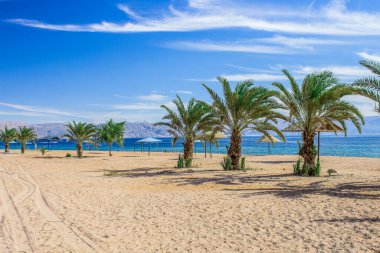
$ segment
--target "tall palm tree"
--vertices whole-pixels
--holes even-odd
[[[119,146],[123,146],[124,138],[125,122],[115,122],[111,119],[99,129],[99,139],[107,143],[109,147],[109,156],[112,156],[112,144],[116,142]]]
[[[375,111],[379,112],[380,114],[380,80],[375,77],[366,77],[368,78],[363,78],[356,81],[355,81],[353,85],[355,86],[364,88],[362,93],[361,94],[374,100],[376,104],[375,107]],[[360,64],[368,68],[374,74],[378,77],[380,77],[380,63],[374,61],[366,60],[361,60]]]
[[[253,130],[261,133],[271,139],[270,131],[274,131],[284,140],[284,137],[280,130],[275,126],[277,119],[285,117],[276,110],[281,108],[279,104],[273,97],[275,92],[262,87],[254,86],[252,81],[246,81],[238,83],[233,90],[226,78],[218,77],[218,79],[222,85],[223,89],[223,98],[210,88],[204,84],[203,85],[209,93],[213,102],[208,106],[213,116],[213,125],[219,130],[230,136],[230,144],[228,148],[228,155],[232,161],[232,165],[235,170],[240,169],[241,148],[242,134],[247,130]]]
[[[302,168],[301,174],[313,176],[317,176],[318,170],[316,167],[316,152],[314,144],[314,137],[318,129],[328,128],[335,132],[341,127],[346,134],[346,121],[351,121],[361,133],[361,125],[364,124],[364,118],[358,109],[352,104],[342,99],[344,97],[348,95],[354,95],[358,93],[358,89],[354,87],[340,83],[332,72],[327,71],[307,75],[304,79],[302,85],[299,85],[294,78],[287,70],[282,70],[290,82],[291,90],[286,89],[283,84],[276,82],[272,84],[280,90],[277,97],[289,111],[288,120],[290,125],[288,129],[296,130],[302,132],[302,143],[300,153],[304,161]]]
[[[11,142],[17,138],[17,132],[15,128],[11,128],[10,130],[7,126],[3,129],[5,130],[0,130],[0,140],[4,142],[5,149],[5,153],[7,153],[9,152],[10,142]]]
[[[72,123],[70,122],[66,125],[68,134],[63,135],[66,137],[70,140],[72,140],[76,141],[77,154],[78,158],[82,158],[83,152],[83,142],[90,139],[96,135],[96,128],[93,124],[78,122],[77,124],[74,120]]]
[[[160,122],[154,124],[168,127],[168,131],[173,137],[173,143],[174,145],[179,138],[184,138],[184,145],[183,149],[184,159],[192,159],[193,155],[193,149],[195,140],[200,138],[203,132],[210,128],[210,114],[207,107],[202,103],[197,101],[193,98],[191,98],[186,107],[182,100],[177,94],[177,98],[172,101],[176,107],[177,112],[176,112],[165,105],[161,105],[161,108],[165,109],[167,113],[162,119],[166,121]]]
[[[21,145],[21,151],[23,155],[25,152],[25,147],[28,141],[36,139],[36,134],[33,128],[29,128],[24,126],[25,127],[19,127],[18,131],[17,132],[17,140],[20,141]]]

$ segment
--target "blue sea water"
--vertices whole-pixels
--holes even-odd
[[[347,137],[346,136],[321,136],[321,141],[320,154],[324,156],[341,156],[364,157],[375,157],[380,158],[380,136],[367,136]],[[242,143],[242,153],[246,155],[263,155],[268,154],[268,143],[257,143],[259,137],[252,137],[244,136]],[[271,154],[279,155],[292,154],[297,154],[298,150],[298,146],[297,141],[301,141],[300,136],[287,136],[285,143],[276,143],[274,146],[270,145],[270,150]],[[178,141],[175,147],[172,146],[171,138],[156,138],[162,141],[157,144],[151,144],[150,147],[151,152],[181,152],[182,148],[182,142]],[[116,145],[112,146],[114,151],[132,151],[141,152],[142,148],[145,153],[149,150],[149,144],[145,144],[143,148],[140,144],[134,143],[141,138],[126,138],[124,142],[124,147],[120,147]],[[38,147],[44,147],[54,150],[75,150],[75,142],[70,142],[60,141],[57,143],[37,143]],[[220,139],[219,149],[213,144],[212,149],[212,153],[226,153],[226,146],[229,145],[229,139]],[[198,153],[205,153],[201,143],[196,143],[195,150]],[[11,143],[11,149],[20,149],[20,143]],[[100,147],[100,150],[108,150],[108,146],[104,144]],[[89,145],[84,144],[84,150],[94,149]],[[34,144],[29,144],[27,149],[35,149]],[[4,147],[3,143],[0,143],[0,148],[3,149]],[[207,152],[209,152],[209,144],[207,144]]]

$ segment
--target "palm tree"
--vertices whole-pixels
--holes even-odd
[[[107,143],[109,147],[109,156],[112,156],[112,146],[115,141],[119,146],[123,146],[124,137],[125,123],[127,122],[115,122],[111,119],[104,125],[99,129],[99,139]]]
[[[314,144],[314,137],[318,129],[328,128],[335,132],[342,128],[346,135],[346,121],[351,121],[361,133],[361,124],[364,124],[364,118],[358,109],[352,104],[341,99],[348,95],[354,95],[358,93],[358,89],[345,84],[341,84],[332,72],[327,71],[307,75],[304,79],[302,85],[298,85],[295,79],[286,69],[282,71],[290,81],[291,91],[287,90],[283,84],[276,82],[272,84],[280,90],[277,97],[289,111],[288,120],[290,124],[288,129],[294,130],[302,132],[302,142],[300,154],[304,161],[300,174],[317,176],[319,172],[315,162],[316,154],[317,153]]]
[[[223,89],[223,98],[210,88],[204,84],[203,85],[209,93],[213,101],[211,105],[207,105],[213,116],[213,125],[219,130],[230,136],[230,144],[228,148],[228,155],[232,161],[232,166],[234,170],[240,169],[241,148],[242,134],[247,130],[251,130],[259,132],[271,139],[270,131],[274,131],[284,140],[284,136],[275,124],[279,118],[284,118],[284,116],[276,110],[281,108],[279,104],[273,97],[277,93],[262,87],[254,86],[252,81],[247,81],[241,82],[236,85],[233,91],[228,81],[224,78],[218,76],[218,79],[222,85]]]
[[[34,129],[30,128],[23,126],[25,127],[19,127],[17,134],[17,140],[20,141],[21,145],[21,151],[23,155],[25,152],[25,147],[28,141],[33,140],[37,137],[35,132]]]
[[[7,125],[4,129],[5,130],[0,130],[0,140],[4,142],[5,149],[5,153],[7,153],[9,152],[10,142],[11,142],[17,138],[17,132],[15,128],[8,129]]]
[[[364,88],[362,91],[364,91],[360,94],[363,95],[372,99],[376,102],[375,108],[375,112],[376,111],[380,113],[380,80],[375,77],[366,77],[368,78],[363,78],[358,80],[354,82],[353,86]],[[360,64],[368,68],[374,74],[378,77],[380,77],[380,63],[373,61],[365,60],[361,60]]]
[[[174,105],[176,106],[177,112],[176,112],[165,105],[161,105],[161,108],[165,109],[167,113],[162,119],[167,121],[155,123],[156,127],[158,125],[169,127],[167,131],[173,136],[173,146],[176,142],[179,138],[184,138],[183,149],[184,159],[192,159],[193,155],[193,149],[195,140],[200,138],[203,132],[210,129],[210,114],[207,107],[202,103],[197,101],[193,98],[191,98],[186,107],[182,100],[177,94],[177,98],[173,100]]]
[[[77,124],[74,120],[72,123],[70,122],[66,125],[68,134],[63,135],[66,137],[70,140],[72,140],[76,141],[77,153],[78,158],[82,158],[83,152],[83,142],[90,139],[96,135],[96,128],[93,124],[78,122]]]

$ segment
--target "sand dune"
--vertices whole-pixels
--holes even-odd
[[[224,252],[380,252],[380,159],[328,157],[322,157],[324,176],[317,178],[294,177],[291,173],[296,156],[270,156],[248,157],[248,172],[225,172],[220,169],[221,154],[205,160],[199,153],[193,170],[174,169],[176,154],[153,154],[149,156],[139,153],[117,153],[112,157],[108,157],[105,152],[85,152],[85,159],[65,158],[65,151],[52,151],[45,157],[33,152],[24,155],[14,154],[0,155],[0,215],[1,219],[0,242],[0,252]],[[337,170],[339,175],[328,177],[325,171],[330,168]]]

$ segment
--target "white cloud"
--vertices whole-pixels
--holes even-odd
[[[261,69],[232,65],[227,65],[241,70],[249,73],[223,74],[218,74],[215,76],[222,76],[231,81],[241,81],[248,80],[270,82],[277,81],[281,81],[288,80],[285,75],[280,71],[283,69],[287,69],[297,80],[301,80],[308,74],[319,72],[327,70],[331,71],[340,79],[347,82],[352,81],[356,79],[370,74],[369,70],[363,67],[359,66],[332,65],[320,66],[286,66],[280,65],[272,67],[268,70],[269,69]],[[215,78],[207,78],[203,79],[199,78],[186,79],[190,81],[201,82],[214,82],[218,80]]]
[[[135,20],[139,20],[143,18],[141,16],[137,14],[127,6],[123,4],[118,4],[117,7],[122,11],[132,18],[137,19]]]
[[[173,48],[190,50],[203,51],[213,51],[236,52],[256,53],[277,54],[287,54],[296,53],[296,51],[287,48],[276,46],[271,46],[256,44],[246,44],[237,42],[235,43],[231,43],[209,42],[206,41],[202,42],[189,42],[183,41],[181,42],[167,43],[167,47]]]
[[[213,51],[236,52],[256,53],[273,54],[291,54],[303,52],[310,52],[315,50],[314,46],[321,45],[337,45],[350,43],[351,42],[337,40],[327,39],[312,38],[279,36],[275,36],[270,38],[264,38],[247,40],[243,41],[225,42],[203,41],[185,41],[169,42],[164,45],[170,48],[203,51]]]
[[[189,95],[193,93],[192,91],[184,90],[173,90],[170,92],[180,94],[188,94]]]
[[[75,117],[79,117],[83,116],[75,113],[74,113],[63,111],[45,107],[38,107],[23,105],[8,103],[0,102],[0,106],[11,108],[22,111],[31,113],[40,114],[47,115],[45,114],[55,115],[70,116]]]
[[[366,59],[369,60],[380,62],[380,55],[372,54],[370,54],[366,52],[358,52],[357,54],[361,57]]]
[[[362,113],[365,116],[379,116],[379,113],[374,111],[375,103],[373,100],[371,100],[368,98],[360,96],[348,96],[344,98],[346,99],[345,100],[350,102],[354,104]]]
[[[142,100],[151,101],[162,101],[167,99],[168,97],[164,95],[158,94],[153,94],[155,93],[147,95],[142,96],[138,96],[138,99]]]
[[[297,67],[292,70],[290,68],[290,71],[292,71],[296,74],[300,74],[304,75],[309,74],[315,72],[320,72],[326,70],[332,71],[335,74],[340,78],[343,79],[353,79],[361,77],[366,76],[370,73],[369,70],[360,66],[349,66],[333,65],[330,65],[326,66],[303,66]]]
[[[13,19],[8,21],[26,26],[55,30],[68,31],[107,32],[121,33],[142,32],[163,32],[196,31],[200,30],[241,27],[256,30],[296,34],[348,35],[358,36],[363,35],[380,35],[380,28],[378,21],[380,18],[380,14],[375,12],[353,11],[347,9],[345,0],[331,0],[329,4],[319,9],[314,9],[313,5],[289,8],[280,5],[272,6],[271,8],[249,4],[238,3],[231,1],[215,0],[211,1],[201,0],[190,0],[188,3],[188,8],[178,10],[171,6],[166,14],[160,17],[142,18],[128,7],[124,5],[118,6],[130,16],[136,19],[136,22],[125,22],[121,23],[107,22],[103,22],[83,25],[63,24],[50,24],[35,20],[19,19]]]

